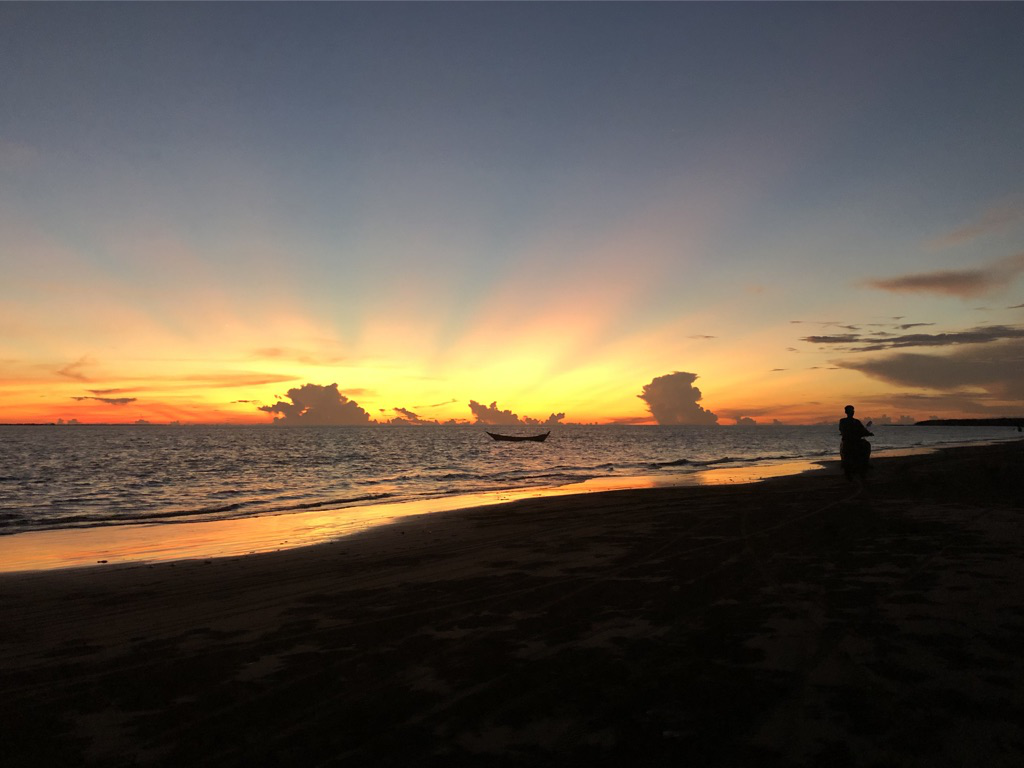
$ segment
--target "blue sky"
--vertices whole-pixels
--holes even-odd
[[[1015,4],[787,4],[609,3],[17,4],[0,5],[0,204],[5,376],[0,401],[26,417],[140,417],[227,420],[261,416],[239,398],[271,402],[290,386],[333,383],[375,415],[421,402],[457,401],[435,415],[457,419],[469,398],[540,416],[564,410],[571,420],[643,419],[642,386],[674,370],[697,374],[705,407],[723,414],[807,421],[832,413],[834,399],[861,398],[879,412],[927,415],[1013,408],[1024,395],[1018,380],[948,385],[878,374],[877,353],[801,339],[826,335],[827,326],[921,323],[933,333],[960,333],[990,324],[1016,328],[1023,302],[1013,258],[1024,251],[1024,46],[1024,8]],[[1003,276],[980,293],[945,287],[878,288],[886,278],[973,270]],[[73,400],[75,388],[132,390],[128,405]],[[1013,334],[984,343],[1003,371],[1016,352]],[[928,342],[919,352],[949,356],[956,347]]]

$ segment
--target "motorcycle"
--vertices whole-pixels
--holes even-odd
[[[862,479],[866,478],[870,465],[869,461],[871,450],[871,444],[863,436],[852,440],[842,439],[840,447],[840,456],[842,468],[847,480],[852,480],[854,476],[858,476]],[[873,424],[869,420],[865,427],[869,427]],[[873,432],[867,434],[873,437]]]

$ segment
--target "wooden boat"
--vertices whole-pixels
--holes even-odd
[[[551,431],[542,434],[529,436],[520,436],[504,435],[488,432],[486,432],[490,437],[496,441],[523,442],[525,441],[542,442],[547,438]]]

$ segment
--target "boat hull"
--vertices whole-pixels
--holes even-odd
[[[496,441],[509,442],[543,442],[551,432],[544,433],[539,435],[525,436],[520,436],[504,435],[488,432],[487,433],[490,437]]]

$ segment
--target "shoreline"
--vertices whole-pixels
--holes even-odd
[[[749,465],[710,468],[691,472],[599,477],[561,486],[515,488],[404,501],[361,504],[350,507],[222,519],[152,523],[132,523],[27,531],[0,536],[0,574],[77,568],[104,567],[233,557],[309,547],[329,543],[410,518],[451,513],[530,499],[583,495],[613,491],[755,483],[774,478],[838,468],[838,456],[813,459],[784,459]],[[878,450],[873,459],[929,454],[943,449],[1015,442],[1006,440],[989,443],[959,443]]]
[[[613,491],[750,483],[773,477],[795,475],[818,468],[823,462],[807,461],[789,461],[743,467],[718,468],[670,475],[638,475],[598,478],[561,486],[506,489],[407,501],[374,503],[341,508],[202,521],[110,525],[22,532],[0,537],[0,573],[168,562],[259,554],[326,544],[407,519],[454,513],[530,499],[583,495]]]
[[[759,484],[621,490],[543,498],[415,518],[319,546],[242,557],[9,574],[0,577],[0,685],[4,690],[5,760],[11,766],[48,764],[505,765],[677,765],[684,759],[706,766],[899,765],[916,767],[1017,764],[1024,754],[1024,586],[1020,528],[1024,513],[1024,443],[1014,442],[879,460],[867,484],[851,483],[825,471],[771,479]]]

